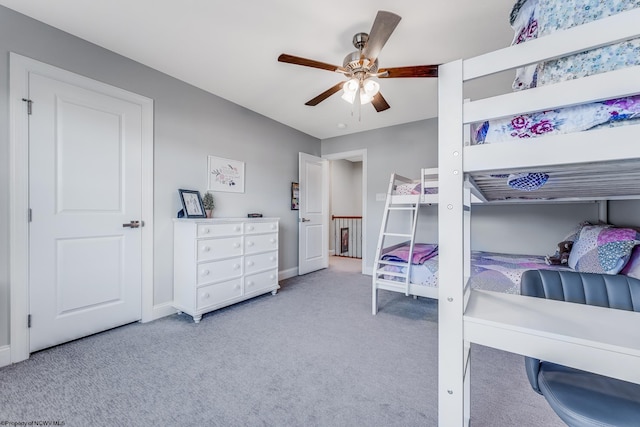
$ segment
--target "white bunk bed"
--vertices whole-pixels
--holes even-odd
[[[408,253],[405,254],[408,259],[413,259],[415,244],[415,234],[420,204],[438,204],[438,170],[434,168],[429,169],[423,168],[420,173],[420,179],[413,180],[394,173],[391,175],[386,196],[384,211],[377,247],[372,277],[372,314],[377,314],[378,289],[403,293],[408,295],[437,298],[438,291],[434,284],[428,285],[416,283],[411,280],[414,278],[413,263],[399,260],[384,260],[386,255],[403,246],[408,246]],[[397,212],[402,211],[411,215],[410,230],[401,232],[390,232],[387,228],[393,211]],[[388,245],[388,239],[394,240],[395,244]]]
[[[378,291],[383,290],[402,293],[408,296],[438,299],[438,272],[439,266],[438,245],[434,243],[415,243],[415,228],[409,233],[388,232],[385,225],[392,210],[409,211],[413,214],[408,222],[406,216],[401,222],[417,228],[415,214],[420,205],[438,205],[438,169],[421,169],[419,180],[413,180],[393,173],[390,178],[376,255],[372,276],[372,315],[378,313]],[[548,265],[544,256],[530,255],[518,255],[490,252],[476,251],[471,253],[470,284],[472,288],[515,294],[519,293],[520,278],[523,272],[530,269],[544,269],[567,270],[567,265]],[[466,185],[470,192],[471,203],[495,203],[504,204],[532,202],[532,199],[519,197],[521,192],[512,189],[509,191],[500,187],[508,187],[502,179],[502,186],[490,181],[491,188],[497,188],[501,197],[491,202],[471,180],[467,180]],[[401,242],[387,245],[386,236],[400,238]],[[606,221],[605,209],[601,209],[599,221]],[[407,259],[413,260],[410,264]]]
[[[469,356],[471,342],[570,366],[640,384],[640,315],[636,313],[470,289],[469,285],[471,192],[465,186],[465,179],[472,180],[481,188],[486,175],[530,171],[556,173],[563,178],[544,186],[552,193],[536,197],[580,199],[603,199],[636,198],[640,195],[640,156],[639,125],[605,127],[584,132],[544,136],[534,142],[473,145],[464,136],[464,126],[511,116],[640,94],[640,65],[466,103],[463,91],[464,82],[503,71],[541,62],[640,37],[640,9],[633,9],[477,57],[443,64],[439,70],[439,264],[439,426],[461,426],[469,424],[470,410]],[[490,189],[484,193],[488,199],[501,198]]]

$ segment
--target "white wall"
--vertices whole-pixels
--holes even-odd
[[[154,305],[162,305],[172,300],[172,219],[180,208],[177,189],[184,188],[205,191],[207,184],[207,155],[214,155],[246,162],[246,193],[216,193],[216,209],[213,216],[245,216],[250,211],[281,218],[279,263],[282,270],[294,270],[297,266],[297,212],[290,210],[290,184],[298,179],[298,151],[320,156],[320,141],[164,74],[0,6],[0,145],[0,347],[9,344],[9,226],[8,222],[9,202],[9,116],[8,107],[9,55],[11,51],[154,99]]]

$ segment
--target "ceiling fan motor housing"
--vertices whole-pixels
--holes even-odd
[[[361,51],[355,51],[345,56],[343,63],[343,67],[348,71],[350,75],[354,75],[358,73],[376,73],[378,69],[378,61],[377,59],[373,62],[366,58],[361,58]]]

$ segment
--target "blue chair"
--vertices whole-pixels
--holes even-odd
[[[566,424],[573,427],[594,426],[640,426],[640,385],[528,357],[525,357],[525,366],[527,375],[533,389],[544,396],[550,406]],[[523,274],[521,284],[522,295],[640,312],[640,281],[623,275],[606,275],[582,273],[571,271],[531,270]]]

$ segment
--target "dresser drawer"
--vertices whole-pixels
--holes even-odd
[[[198,261],[203,261],[242,255],[242,237],[228,237],[230,238],[208,239],[197,240],[197,257]]]
[[[243,230],[242,223],[225,223],[221,224],[199,224],[197,227],[197,237],[227,236],[241,235]]]
[[[278,286],[278,278],[277,269],[264,272],[245,276],[245,287],[244,291],[245,295],[264,290],[264,289],[276,287]]]
[[[240,297],[242,295],[241,288],[241,278],[229,281],[198,288],[197,293],[197,298],[196,309],[199,310],[214,305],[219,304],[232,299]]]
[[[277,234],[266,234],[262,235],[257,235],[245,236],[245,253],[247,254],[267,251],[274,250],[278,250],[278,239]]]
[[[245,223],[245,233],[248,234],[263,233],[274,232],[278,230],[278,222],[267,222],[263,223]]]
[[[269,252],[245,257],[245,273],[251,273],[268,269],[276,268],[278,264],[277,252]]]
[[[216,281],[222,281],[242,276],[242,257],[208,262],[197,265],[197,284],[200,285]]]

